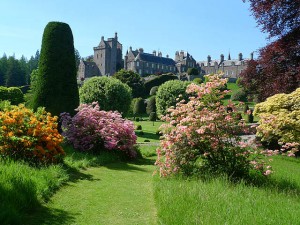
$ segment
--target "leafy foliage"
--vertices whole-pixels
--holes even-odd
[[[300,84],[300,47],[298,43],[300,40],[300,30],[287,35],[263,48],[260,51],[260,56],[257,61],[250,61],[246,70],[242,71],[242,85],[248,90],[250,94],[258,94],[258,99],[263,102],[266,98],[279,93],[289,93],[295,90]]]
[[[21,67],[21,65],[18,60],[17,60],[12,56],[8,59],[7,63],[6,80],[6,86],[10,86],[8,87],[15,86],[21,86],[26,84],[26,71],[23,70],[25,69]]]
[[[124,115],[128,113],[130,107],[131,99],[131,89],[128,85],[124,84],[119,80],[114,78],[104,77],[92,77],[85,82],[79,91],[80,99],[81,103],[89,103],[98,102],[102,109],[107,111],[112,110],[116,110]]]
[[[175,106],[177,102],[177,98],[186,99],[187,101],[188,97],[188,96],[186,92],[185,93],[186,88],[190,83],[185,81],[173,80],[166,82],[160,86],[156,95],[156,101],[157,113],[159,116],[164,115],[166,114],[168,107],[169,109],[172,105],[173,107]]]
[[[7,100],[11,102],[11,104],[15,105],[19,105],[17,104],[24,102],[24,96],[22,92],[19,88],[15,87],[8,87],[10,88],[0,86],[0,100],[3,101]]]
[[[147,103],[146,112],[149,116],[151,112],[156,112],[156,98],[155,96],[151,96],[148,100]]]
[[[79,106],[77,114],[72,118],[68,113],[61,114],[62,122],[63,134],[67,140],[69,142],[78,150],[86,152],[97,152],[105,150],[115,150],[123,152],[132,158],[136,157],[134,146],[136,142],[136,136],[134,132],[134,126],[131,121],[123,119],[120,113],[110,111],[108,112],[101,110],[97,102],[92,104],[83,104]]]
[[[173,74],[161,74],[163,75],[153,76],[155,77],[151,79],[146,81],[144,85],[145,85],[145,89],[146,93],[150,93],[151,88],[155,86],[159,86],[167,81],[172,80],[178,80],[178,77]]]
[[[259,50],[259,57],[257,61],[250,61],[246,70],[241,74],[243,86],[253,94],[258,94],[258,101],[264,101],[266,98],[279,93],[290,93],[300,86],[300,25],[299,27],[300,18],[299,11],[300,5],[299,1],[287,0],[278,0],[274,1],[268,0],[264,1],[252,0],[247,0],[250,2],[250,6],[252,13],[264,32],[268,32],[270,38],[274,38],[275,40],[265,47]]]
[[[145,106],[144,99],[140,98],[137,98],[134,105],[133,112],[134,115],[141,115],[146,112],[146,108]]]
[[[233,101],[237,101],[246,102],[247,100],[247,94],[244,89],[239,89],[239,90],[232,94],[231,96],[231,100]]]
[[[72,31],[68,24],[59,22],[49,22],[45,28],[42,41],[42,45],[38,71],[37,84],[33,94],[33,108],[36,109],[41,106],[45,107],[47,111],[51,112],[54,115],[58,115],[63,112],[74,113],[74,109],[78,107],[79,103],[79,98],[76,77],[76,69],[74,48]]]
[[[257,128],[257,135],[261,137],[263,141],[269,142],[276,141],[276,142],[291,143],[295,142],[300,143],[300,88],[289,94],[277,94],[273,96],[268,98],[265,102],[260,103],[256,105],[254,111],[254,115],[260,116],[260,124]]]
[[[39,108],[36,113],[26,108],[22,105],[17,106],[12,106],[0,111],[0,155],[3,157],[7,157],[18,160],[23,160],[35,163],[55,163],[59,162],[64,154],[64,152],[60,145],[62,141],[62,136],[58,133],[57,126],[57,117],[53,117],[42,108]]]
[[[155,86],[150,89],[150,94],[149,92],[150,96],[156,95],[156,94],[158,90],[159,86]]]
[[[199,75],[199,70],[196,68],[188,68],[187,72],[189,76],[190,75]]]
[[[193,81],[193,83],[200,84],[203,82],[201,78],[195,78]]]
[[[160,148],[157,151],[158,158],[156,162],[161,176],[168,176],[174,174],[181,173],[185,175],[195,175],[203,172],[220,173],[224,173],[232,177],[241,178],[249,175],[249,171],[253,169],[268,175],[272,172],[264,166],[265,162],[261,158],[260,152],[249,147],[246,143],[242,142],[237,131],[245,129],[244,124],[237,119],[237,111],[232,103],[228,105],[232,108],[232,112],[226,112],[227,107],[222,106],[221,99],[228,91],[220,91],[220,87],[225,86],[226,79],[220,79],[218,75],[208,76],[209,80],[206,84],[197,85],[192,83],[187,88],[187,93],[193,94],[189,102],[182,101],[178,102],[175,108],[170,108],[167,115],[163,118],[169,123],[161,126],[163,137]]]
[[[250,8],[258,24],[262,27],[262,31],[270,33],[270,37],[283,36],[291,31],[299,29],[300,19],[299,11],[300,7],[300,2],[293,0],[267,0],[263,1],[257,0],[248,0],[250,3]]]
[[[127,70],[121,69],[113,75],[113,77],[119,80],[123,83],[127,84],[128,86],[132,88],[132,94],[134,98],[136,97],[140,97],[144,95],[144,85],[140,76],[140,75],[130,70]]]

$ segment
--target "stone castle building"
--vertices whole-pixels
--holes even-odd
[[[177,71],[179,73],[186,73],[189,67],[190,68],[196,68],[197,66],[196,60],[187,52],[181,51],[180,52],[176,51],[175,55],[175,59]]]
[[[238,58],[239,59],[232,60],[230,54],[228,56],[227,60],[224,59],[224,55],[222,54],[220,55],[220,59],[218,60],[212,60],[210,55],[208,55],[207,60],[208,61],[200,61],[199,60],[198,65],[200,69],[200,73],[204,75],[205,74],[211,74],[215,73],[222,72],[224,73],[224,77],[230,78],[234,78],[234,79],[238,78],[241,73],[244,69],[246,69],[248,61],[252,58],[253,61],[253,53],[251,53],[250,58],[250,59],[244,59],[242,53],[239,53]]]
[[[103,35],[98,46],[93,48],[94,52],[93,58],[93,62],[81,60],[79,66],[77,75],[78,81],[95,76],[111,76],[120,69],[124,67],[124,69],[133,71],[143,76],[151,74],[156,74],[171,73],[179,75],[180,77],[186,75],[188,68],[197,68],[201,75],[223,72],[225,77],[236,79],[247,66],[248,59],[244,59],[242,53],[239,53],[238,59],[232,60],[229,53],[227,60],[224,59],[224,55],[222,53],[219,60],[212,60],[210,55],[207,57],[207,61],[200,61],[197,63],[195,59],[187,52],[181,51],[176,51],[174,60],[167,55],[163,57],[161,52],[154,51],[151,53],[145,53],[142,48],[133,51],[131,46],[127,51],[123,61],[122,54],[122,45],[118,40],[117,32],[113,38],[109,38],[105,41]],[[253,53],[251,53],[250,59],[253,59]],[[192,79],[189,76],[188,79]]]
[[[97,76],[111,76],[117,71],[123,67],[122,52],[122,44],[118,40],[117,32],[114,38],[109,38],[105,41],[102,35],[101,40],[98,46],[93,48],[94,52],[93,62],[89,62],[81,60],[78,70],[77,76],[79,80],[83,80],[90,77]]]
[[[132,47],[130,47],[126,54],[124,58],[124,69],[129,70],[131,70],[143,76],[150,74],[159,74],[172,72],[170,73],[176,73],[176,62],[167,55],[166,57],[163,57],[161,52],[158,52],[157,56],[155,51],[154,50],[152,54],[148,53],[144,53],[143,47],[137,50],[132,50]]]

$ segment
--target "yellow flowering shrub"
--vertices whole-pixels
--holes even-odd
[[[277,94],[270,97],[264,102],[257,104],[253,114],[260,117],[260,124],[257,128],[257,136],[261,136],[262,140],[267,142],[276,141],[284,143],[300,143],[300,87],[293,92],[289,94]]]
[[[6,108],[2,111],[0,111],[0,155],[3,157],[7,157],[15,159],[19,159],[29,161],[35,163],[55,163],[61,160],[65,153],[60,145],[64,138],[59,133],[57,129],[57,117],[48,113],[41,107],[35,114],[32,110],[28,109],[23,105],[18,106],[11,106]]]

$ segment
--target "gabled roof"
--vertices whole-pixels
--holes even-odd
[[[83,62],[85,66],[91,67],[95,66],[96,68],[97,66],[95,62],[83,61],[81,62]]]
[[[141,52],[136,56],[136,60],[138,59],[142,61],[150,62],[154,63],[158,63],[166,65],[170,65],[175,66],[175,61],[173,59],[164,57],[156,56],[152,54],[146,53],[141,53]]]

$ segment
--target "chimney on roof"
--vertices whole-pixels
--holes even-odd
[[[131,53],[132,51],[132,47],[130,45],[129,50]]]
[[[250,58],[252,61],[253,59],[254,53],[252,52],[251,51]]]
[[[169,55],[167,53],[166,58],[169,58]]]
[[[162,57],[162,53],[160,52],[158,52],[158,56],[161,57]]]
[[[153,55],[156,56],[156,50],[153,50]]]
[[[220,56],[220,62],[223,62],[224,60],[224,55],[222,53]]]
[[[243,56],[242,53],[239,53],[238,58],[239,61],[242,61],[243,60]]]
[[[211,56],[209,54],[207,57],[207,62],[211,62]]]
[[[104,36],[102,36],[101,39],[101,41],[104,41]]]
[[[143,48],[139,48],[139,53],[143,53]]]

